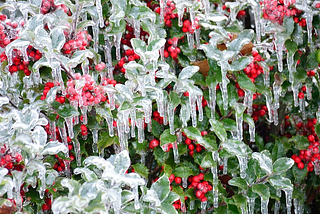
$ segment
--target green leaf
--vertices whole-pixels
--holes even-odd
[[[131,166],[134,168],[135,172],[139,174],[139,175],[143,177],[148,178],[149,170],[146,166],[140,163],[138,163]]]
[[[152,133],[151,131],[152,135],[153,135],[157,138],[159,139],[163,129],[161,125],[157,121],[153,120],[152,121]]]
[[[295,146],[296,149],[303,150],[308,148],[309,146],[309,142],[307,138],[308,137],[306,137],[302,135],[297,135],[289,139],[289,142],[294,142]]]
[[[291,40],[286,40],[285,45],[286,49],[287,48],[289,55],[293,55],[298,49],[298,46],[296,42]]]
[[[157,194],[161,202],[163,202],[168,196],[170,192],[170,184],[169,180],[167,176],[162,176],[154,183],[153,183],[150,189],[155,191]]]
[[[293,189],[293,184],[292,184],[290,179],[280,176],[275,176],[273,177],[268,179],[269,183],[276,189]]]
[[[181,103],[181,100],[178,94],[172,91],[171,91],[169,95],[170,99],[170,102],[174,109],[175,108]]]
[[[259,183],[252,186],[252,190],[255,194],[256,193],[265,200],[269,199],[270,195],[269,187],[268,186],[264,184]]]
[[[248,123],[250,126],[255,126],[255,124],[253,118],[247,114],[243,114],[243,118],[244,122]]]
[[[235,177],[230,180],[228,182],[229,185],[235,186],[243,190],[247,190],[248,189],[248,185],[246,181],[243,179],[239,177]]]
[[[285,172],[291,168],[294,164],[294,162],[291,158],[283,157],[284,158],[280,158],[275,161],[273,165],[273,169],[274,173],[278,173],[279,174]]]
[[[297,182],[300,182],[304,180],[308,173],[307,167],[302,168],[304,169],[299,169],[295,164],[292,168],[292,173],[295,178]]]
[[[221,120],[221,122],[226,131],[233,131],[237,129],[236,123],[235,120],[233,120],[229,118],[224,118],[226,119]]]
[[[231,65],[230,64],[231,70],[232,71],[240,71],[247,67],[247,65],[251,63],[253,60],[253,58],[251,57],[242,57],[236,61],[233,61]]]
[[[169,154],[171,153],[163,151],[163,149],[159,147],[156,147],[153,152],[154,155],[156,160],[157,160],[158,164],[160,164],[160,165],[166,162],[166,161],[169,157]]]
[[[170,143],[174,143],[177,139],[177,136],[175,135],[171,135],[170,133],[170,129],[166,129],[160,136],[160,143],[161,147],[165,145]]]
[[[319,137],[320,135],[320,124],[316,124],[315,127],[315,132]]]
[[[270,155],[269,151],[265,150],[260,153],[256,152],[252,153],[252,158],[258,161],[259,164],[261,169],[263,169],[268,175],[272,174],[273,170],[272,159],[271,160]],[[268,152],[269,154],[267,154]]]
[[[237,195],[239,194],[233,196],[233,197],[235,205],[242,207],[245,209],[247,209],[247,200],[246,196],[242,195]]]
[[[203,146],[207,149],[212,150],[216,150],[216,144],[215,140],[208,137],[202,137],[200,132],[197,128],[193,127],[186,127],[182,129],[182,130],[187,137],[193,140],[196,140],[199,144]]]
[[[209,152],[207,152],[203,158],[203,155],[200,155],[201,161],[200,166],[203,168],[210,168],[212,166],[216,166],[217,164],[213,159],[212,154]]]
[[[225,142],[227,139],[227,134],[225,128],[224,128],[222,123],[216,120],[212,119],[209,120],[209,121],[212,127],[212,129],[220,140],[220,141]]]
[[[193,170],[190,168],[186,166],[182,166],[174,168],[173,173],[176,177],[186,178],[193,174]]]
[[[314,51],[315,52],[311,52],[307,57],[307,66],[309,69],[313,69],[317,68],[319,64],[317,60],[316,52]]]
[[[61,106],[60,106],[57,110],[58,115],[64,118],[70,117],[73,116],[78,116],[79,114],[79,112],[73,107],[69,104],[65,104]]]
[[[240,88],[249,90],[255,92],[256,90],[256,86],[255,88],[254,82],[253,84],[249,77],[242,72],[240,72],[237,76],[237,81],[240,87]]]
[[[272,150],[272,158],[274,161],[284,156],[285,153],[284,149],[283,142],[282,142],[278,140],[276,140],[274,146]]]
[[[228,50],[229,51],[236,51],[234,52],[239,53],[243,46],[246,44],[250,43],[254,36],[254,31],[250,29],[245,29],[247,30],[244,30],[238,35],[236,39],[235,39],[230,43],[227,44]]]
[[[52,45],[53,49],[58,50],[56,51],[60,51],[66,41],[65,36],[63,32],[62,28],[57,27],[55,28],[50,32],[50,36],[52,41]]]
[[[110,137],[108,132],[100,132],[99,138],[97,144],[100,151],[103,149],[108,147],[114,144],[119,144],[119,140],[118,136],[116,136]]]
[[[166,40],[162,38],[160,39],[156,39],[152,41],[148,44],[147,51],[159,51],[161,48],[162,47],[165,45],[166,41]]]

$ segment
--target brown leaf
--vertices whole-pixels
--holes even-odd
[[[0,208],[0,214],[12,214],[16,212],[14,211],[17,211],[16,205],[9,206],[5,206],[5,205],[1,207]]]

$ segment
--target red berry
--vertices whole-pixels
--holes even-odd
[[[180,177],[176,177],[175,179],[175,183],[180,184],[182,180]]]

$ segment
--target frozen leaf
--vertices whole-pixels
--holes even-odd
[[[249,77],[242,72],[237,75],[237,80],[240,87],[240,88],[249,90],[255,92],[256,89],[254,84],[252,82]]]
[[[114,168],[116,172],[120,174],[124,174],[129,167],[130,165],[130,159],[129,154],[127,150],[125,150],[119,153],[120,154],[113,155],[114,157],[114,161],[112,161],[112,165],[113,164],[115,168]],[[111,159],[113,158],[109,158],[108,160]]]
[[[212,129],[221,141],[224,142],[227,140],[227,134],[225,128],[224,128],[222,123],[216,120],[212,119],[209,120],[209,121],[212,127]]]
[[[162,38],[160,39],[156,39],[152,41],[148,44],[148,46],[146,50],[148,51],[152,51],[152,52],[156,51],[158,52],[162,46],[163,48],[164,44],[165,46],[166,40]]]
[[[66,118],[73,116],[78,116],[79,114],[79,113],[74,107],[69,104],[63,104],[65,105],[61,105],[57,110],[57,112],[61,117]]]
[[[171,130],[167,129],[160,135],[160,143],[161,147],[165,145],[170,143],[174,143],[177,139],[177,136],[176,135],[172,135],[171,136],[170,131]]]
[[[268,151],[266,150],[265,150],[260,153],[256,152],[252,153],[252,158],[258,161],[259,164],[261,169],[262,169],[270,175],[271,173],[272,175],[273,169],[272,160],[269,155],[265,154]]]
[[[278,173],[279,174],[285,172],[291,168],[294,164],[294,160],[290,158],[282,157],[284,158],[280,158],[275,161],[273,165],[273,169],[274,173]]]
[[[251,63],[253,60],[253,58],[251,57],[242,57],[236,61],[233,61],[231,65],[230,64],[231,71],[240,71],[247,67],[247,65]]]
[[[84,180],[88,182],[98,179],[97,175],[91,170],[87,168],[76,168],[74,171],[75,174],[81,174],[81,176]]]
[[[178,80],[183,80],[191,78],[195,73],[199,71],[199,67],[197,66],[189,66],[184,68],[183,68],[178,77],[180,79]]]
[[[65,36],[63,32],[62,28],[59,28],[58,27],[54,28],[50,33],[50,35],[52,42],[52,46],[54,50],[59,51],[60,51],[66,41]]]
[[[268,186],[264,184],[258,183],[259,184],[255,184],[252,186],[252,190],[255,194],[256,193],[264,200],[265,200],[269,199],[270,195],[269,187]]]
[[[149,171],[147,167],[145,165],[138,163],[131,166],[133,167],[135,172],[139,174],[139,175],[143,177],[148,178]]]
[[[81,186],[79,182],[78,181],[65,178],[61,180],[61,185],[68,188],[69,190],[68,197],[72,197],[70,196],[75,195],[79,194],[79,191]]]
[[[251,149],[245,144],[241,141],[233,140],[230,140],[223,142],[222,145],[225,150],[232,155],[241,156],[245,156],[251,153]]]
[[[293,184],[292,184],[290,179],[280,176],[275,176],[273,177],[268,179],[269,182],[274,188],[279,189],[291,189],[292,191],[293,187]]]
[[[60,152],[66,153],[68,152],[68,148],[63,144],[57,141],[51,141],[49,142],[45,145],[43,150],[42,150],[40,154],[43,155],[54,155],[59,153]]]
[[[243,190],[247,190],[248,189],[248,185],[246,181],[243,179],[239,177],[235,177],[230,180],[228,182],[229,185],[236,186]]]
[[[162,176],[154,183],[153,183],[150,189],[156,192],[161,203],[162,202],[168,197],[168,196],[170,192],[169,181],[168,177],[166,176]]]
[[[4,105],[9,103],[9,99],[6,97],[0,97],[0,108]]]

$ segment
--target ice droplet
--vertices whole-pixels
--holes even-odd
[[[266,199],[268,200],[263,200],[262,196],[261,199],[261,214],[268,214],[268,208],[269,198]]]
[[[97,129],[93,129],[92,132],[92,138],[93,140],[92,149],[94,153],[98,153],[98,143],[97,145],[98,141],[98,134],[99,130]]]
[[[254,208],[255,202],[255,198],[252,198],[248,197],[248,202],[247,200],[248,206],[248,214],[254,214]]]
[[[207,201],[201,201],[201,214],[205,214],[206,212]]]
[[[240,176],[241,178],[245,178],[246,176],[247,163],[248,161],[246,156],[242,156],[238,155],[237,156],[239,162],[240,172]]]
[[[80,144],[77,138],[75,138],[72,140],[75,154],[76,162],[77,166],[81,166],[81,155],[80,150],[81,152],[80,148]]]
[[[187,178],[185,177],[186,178],[182,178],[182,186],[183,188],[187,188]],[[190,206],[191,206],[191,205],[190,204]]]
[[[114,42],[116,49],[116,59],[119,61],[121,58],[120,48],[122,35],[122,32],[114,34]]]
[[[293,190],[291,189],[283,189],[284,193],[285,191],[286,200],[286,204],[287,214],[291,214],[292,200],[292,196]]]
[[[223,160],[223,174],[226,175],[228,170],[228,164],[227,166],[228,162],[228,157],[224,157]]]
[[[176,164],[180,163],[180,158],[179,154],[177,141],[175,141],[173,145],[173,151],[174,157],[174,161]]]
[[[305,105],[305,98],[299,98],[299,111],[300,111],[302,115],[302,119],[305,120],[306,120],[306,116]]]

